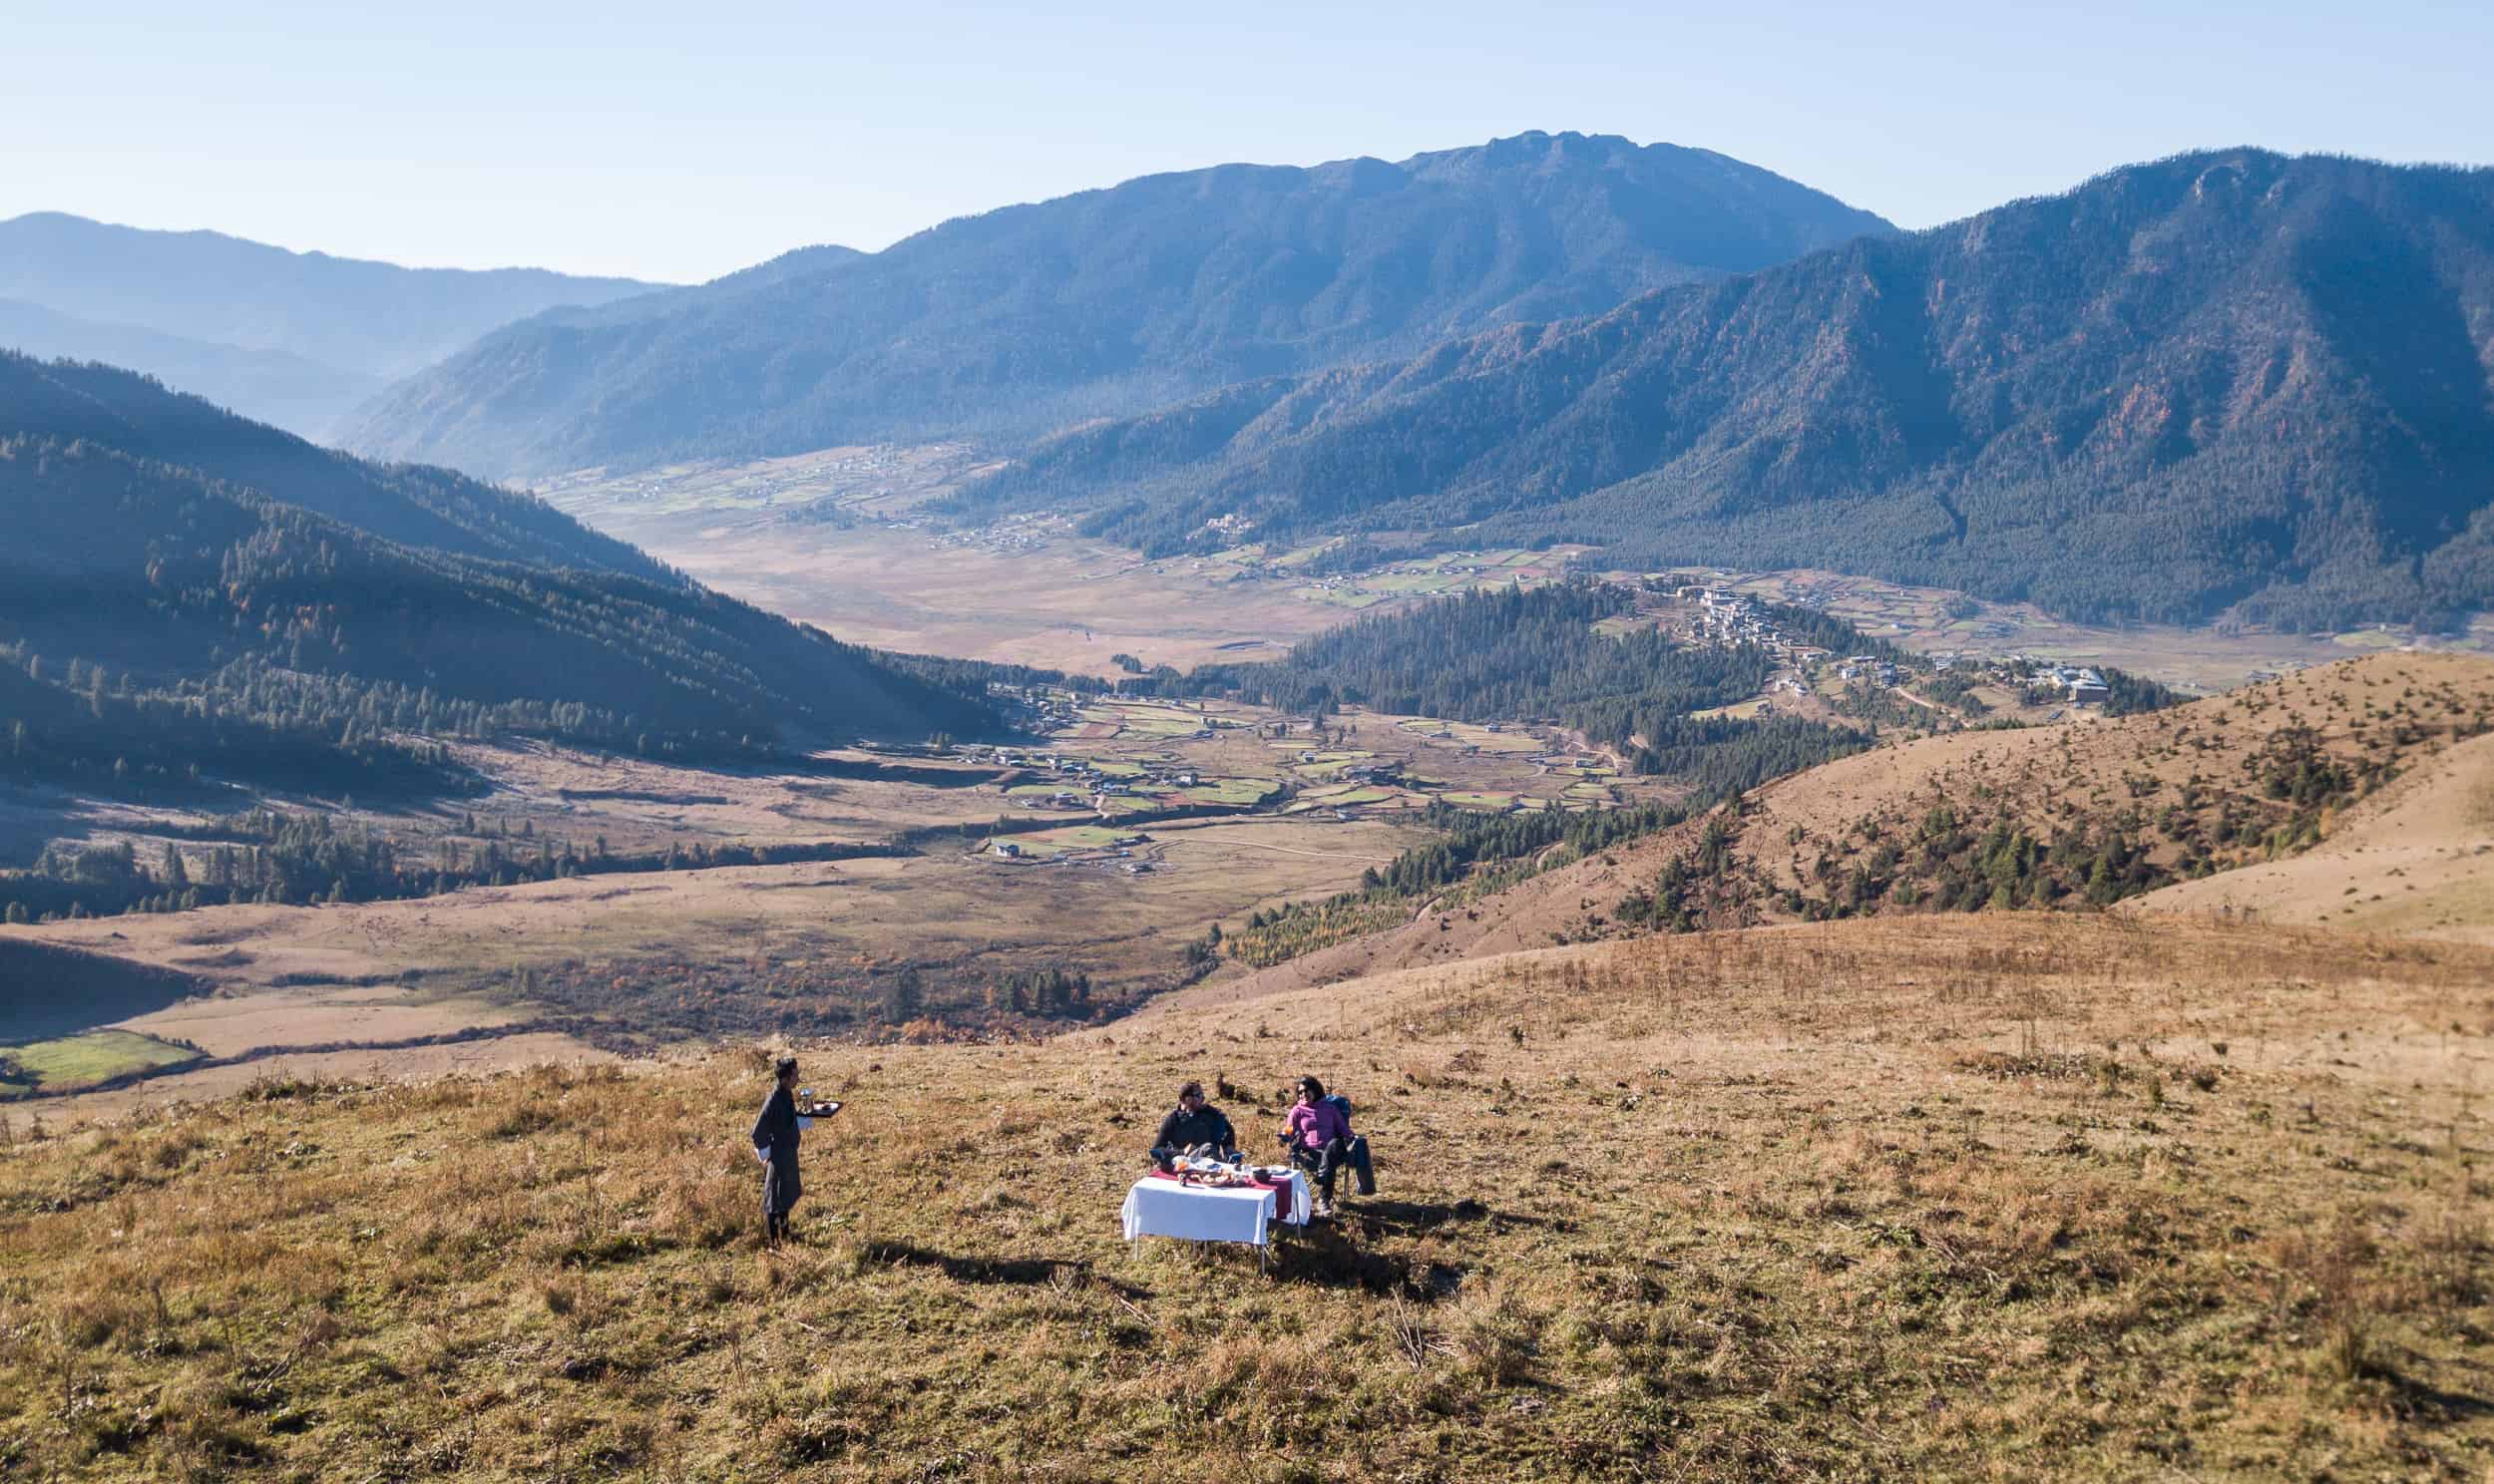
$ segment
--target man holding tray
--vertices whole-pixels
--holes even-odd
[[[802,1129],[794,1097],[799,1068],[794,1056],[783,1056],[775,1064],[775,1084],[754,1125],[751,1138],[759,1160],[764,1165],[763,1198],[767,1244],[775,1246],[787,1238],[790,1213],[802,1193],[798,1157]]]

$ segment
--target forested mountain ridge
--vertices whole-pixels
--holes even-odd
[[[950,221],[869,256],[811,248],[706,286],[514,324],[378,399],[346,442],[360,452],[440,461],[495,475],[693,457],[774,455],[860,441],[967,434],[1023,439],[1090,417],[1128,413],[1234,381],[1409,351],[1486,325],[1600,311],[1651,288],[1751,269],[1888,225],[1817,191],[1711,152],[1602,137],[1533,134],[1392,164],[1361,158],[1311,168],[1234,166],[1163,176]]]
[[[0,550],[0,633],[21,669],[96,699],[161,700],[242,720],[319,722],[344,742],[397,733],[477,736],[507,731],[571,737],[624,749],[720,752],[774,742],[980,729],[991,723],[983,699],[888,669],[872,654],[690,583],[603,570],[491,561],[392,543],[253,493],[93,445],[0,440],[0,496],[16,520],[11,544]]]
[[[44,362],[0,350],[0,436],[63,444],[90,443],[154,464],[189,470],[333,519],[391,542],[472,556],[614,570],[660,581],[679,581],[671,571],[633,547],[595,532],[535,498],[488,485],[447,470],[414,466],[381,467],[311,445],[289,433],[245,419],[133,372],[99,364]]]
[[[777,737],[920,736],[932,728],[976,729],[986,721],[984,702],[886,669],[871,653],[680,579],[657,581],[624,572],[492,561],[384,541],[319,515],[92,444],[0,442],[0,490],[16,520],[11,544],[0,552],[0,635],[54,662],[84,658],[94,686],[126,671],[141,688],[195,681],[253,693],[277,711],[353,709],[377,729],[460,733],[500,725],[634,746],[637,734]]]
[[[423,268],[290,250],[211,231],[162,231],[116,225],[58,212],[35,212],[0,221],[0,297],[35,303],[67,315],[248,349],[279,351],[368,376],[396,376],[427,366],[499,326],[562,304],[599,304],[664,286],[630,279],[568,275],[534,267],[479,270]]]
[[[0,567],[0,774],[82,781],[185,782],[191,771],[288,786],[362,788],[440,780],[437,756],[407,737],[560,736],[614,748],[702,758],[845,738],[985,731],[996,724],[977,677],[876,655],[704,588],[532,500],[433,469],[378,469],[237,419],[125,372],[0,356],[0,507],[10,522]]]
[[[1236,539],[1206,522],[1243,515],[1265,541],[1339,529],[1441,530],[1479,521],[1473,544],[1560,537],[1611,546],[1613,560],[1820,566],[2036,602],[2080,618],[2197,619],[2227,607],[2285,623],[2443,617],[2494,599],[2494,173],[2229,150],[2113,171],[2074,189],[1905,236],[1870,236],[1743,277],[1661,291],[1594,318],[1493,330],[1406,360],[1236,386],[1162,413],[1064,434],[974,492],[974,503],[1096,500],[1094,531],[1160,553]]]

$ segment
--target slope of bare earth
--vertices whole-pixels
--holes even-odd
[[[2326,841],[2302,854],[2171,886],[2123,904],[2124,911],[2241,914],[2271,922],[2351,926],[2373,931],[2494,943],[2494,734],[2462,742],[2423,763],[2339,817]]]
[[[2397,653],[2337,662],[2160,712],[2047,727],[1949,734],[1863,753],[1754,789],[1737,813],[1727,811],[1547,872],[1495,896],[1428,905],[1412,923],[1250,973],[1234,966],[1185,992],[1190,1004],[1245,998],[1392,969],[1621,933],[1620,906],[1654,889],[1666,866],[1696,859],[1711,824],[1730,830],[1728,867],[1691,890],[1690,917],[1698,926],[1739,927],[1817,915],[1927,911],[1935,884],[1961,872],[1992,827],[2032,842],[2039,877],[2056,834],[2094,851],[2118,833],[2143,882],[2214,871],[2185,902],[2217,907],[2233,870],[2333,838],[2349,823],[2346,810],[2271,796],[2273,781],[2292,782],[2294,756],[2339,770],[2352,787],[2392,782],[2435,761],[2486,726],[2494,708],[2494,661],[2472,656]],[[2450,931],[2494,927],[2494,902],[2465,873],[2432,897],[2433,911],[2396,917],[2395,926]],[[2464,796],[2484,754],[2478,743],[2457,761],[2450,789]],[[2078,904],[2091,857],[2080,852],[2064,872],[2079,883],[2054,901]],[[2443,851],[2472,850],[2484,827],[2453,824]],[[1933,810],[1945,808],[1954,822],[1944,834],[1931,832]],[[1897,884],[1912,883],[1918,906],[1904,906]],[[1858,867],[1875,892],[1863,896],[1854,881]],[[2360,897],[2398,890],[2375,882]]]
[[[850,1106],[810,1136],[794,1246],[759,1250],[748,1129],[768,1059],[757,1054],[421,1082],[286,1083],[71,1135],[0,1140],[0,1456],[25,1478],[309,1478],[991,1480],[1503,1481],[1775,1478],[2479,1480],[2494,1439],[2494,1258],[2486,1223],[2484,1080],[2494,1060],[2494,950],[2343,932],[2154,917],[1961,915],[1585,943],[1137,1019],[1038,1045],[801,1046],[804,1076]],[[1120,1241],[1116,1210],[1177,1080],[1213,1082],[1248,1143],[1267,1149],[1281,1084],[1312,1070],[1351,1096],[1378,1154],[1381,1192],[1280,1246],[1268,1274],[1242,1249]]]

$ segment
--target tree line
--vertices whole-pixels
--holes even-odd
[[[506,886],[590,876],[845,860],[896,854],[905,848],[887,843],[836,842],[753,845],[673,842],[660,852],[612,852],[603,836],[588,843],[539,834],[527,823],[519,834],[480,828],[472,815],[458,832],[422,841],[407,841],[365,820],[342,820],[330,813],[258,806],[191,829],[144,855],[128,840],[90,846],[52,842],[26,872],[0,874],[0,920],[17,923],[180,911],[230,904],[303,905],[402,900],[485,886]]]

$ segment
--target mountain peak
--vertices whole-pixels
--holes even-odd
[[[2494,388],[2477,327],[2494,320],[2494,173],[2233,149],[2155,161],[1908,236],[1867,237],[1742,277],[1661,290],[1606,313],[1521,333],[1477,333],[1350,376],[1283,378],[1064,436],[991,484],[987,498],[1067,502],[1117,492],[1102,534],[1165,554],[1216,517],[1251,519],[1263,540],[1289,541],[1344,528],[1430,530],[1485,522],[1469,539],[1498,546],[1557,536],[1615,546],[1608,560],[1820,567],[2042,604],[2076,618],[2198,619],[2227,608],[2276,624],[2444,618],[2494,601]]]
[[[509,329],[376,400],[350,442],[371,453],[447,461],[498,474],[796,452],[850,442],[961,437],[1014,441],[1233,382],[1412,352],[1452,333],[1603,310],[1651,289],[1751,269],[1890,225],[1829,196],[1719,155],[1604,136],[1529,134],[1391,164],[1365,157],[1308,168],[1235,165],[1164,175],[950,221],[864,257],[786,258],[705,286]]]

